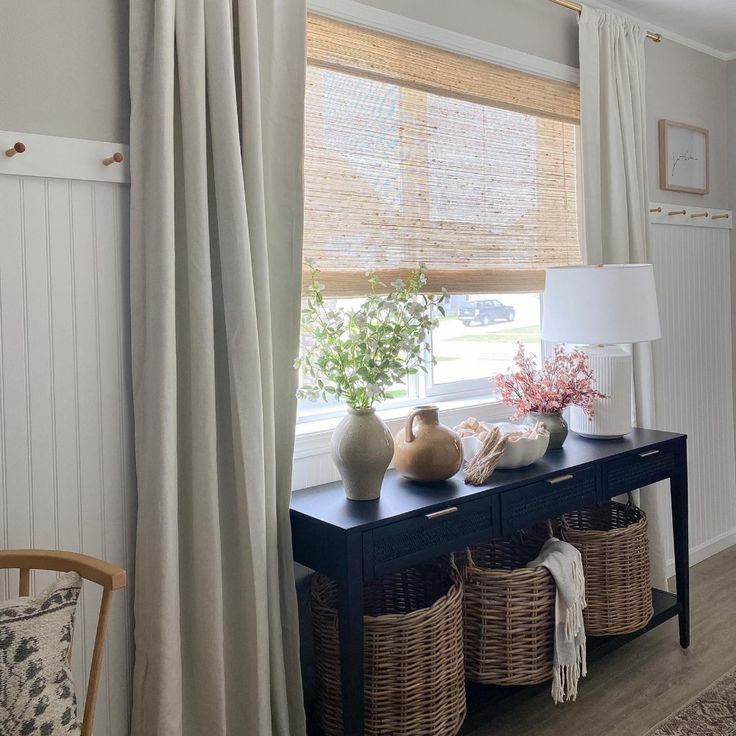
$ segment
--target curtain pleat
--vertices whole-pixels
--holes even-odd
[[[298,651],[297,620],[288,512],[294,424],[301,271],[303,98],[305,58],[305,7],[300,0],[131,0],[131,294],[136,458],[139,488],[135,612],[134,736],[212,735],[299,736],[305,732]]]

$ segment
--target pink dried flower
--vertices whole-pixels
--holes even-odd
[[[607,397],[594,388],[594,378],[586,356],[580,349],[567,352],[559,345],[554,348],[554,357],[544,361],[542,369],[536,369],[534,357],[526,355],[523,344],[519,343],[519,347],[514,359],[517,370],[507,374],[500,374],[495,377],[495,384],[504,403],[515,408],[514,420],[521,418],[532,411],[543,413],[561,413],[568,405],[575,405],[581,408],[587,416],[592,417],[594,413],[594,403],[596,399],[602,399]]]

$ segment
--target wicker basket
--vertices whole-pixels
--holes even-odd
[[[612,502],[592,508],[564,514],[561,520],[563,538],[575,546],[581,553],[586,581],[586,593],[587,607],[584,611],[585,633],[592,636],[627,634],[643,628],[651,619],[653,612],[646,514],[629,500],[628,505]]]
[[[365,736],[454,736],[459,730],[466,714],[462,632],[462,582],[453,562],[450,568],[439,563],[419,566],[399,571],[367,586],[364,599],[364,660]],[[312,580],[311,600],[318,690],[317,715],[321,728],[327,736],[338,736],[343,733],[336,593],[334,581],[315,573]]]
[[[464,590],[464,641],[466,678],[483,684],[522,685],[539,683],[552,678],[553,644],[556,588],[551,574],[543,567],[528,569],[523,566],[536,557],[544,540],[544,535],[514,535],[470,548],[467,552],[467,561],[463,568]]]

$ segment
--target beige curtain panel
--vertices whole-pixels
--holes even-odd
[[[132,736],[303,736],[305,732],[289,515],[296,402],[296,370],[300,314],[305,9],[304,0],[131,0],[131,340],[138,500]]]
[[[580,92],[576,86],[545,79],[311,14],[308,20],[308,52],[305,135],[305,260],[318,266],[329,296],[352,296],[366,293],[365,271],[374,269],[388,282],[425,263],[429,271],[429,290],[447,289],[453,293],[532,292],[543,290],[545,267],[579,263],[576,163]]]

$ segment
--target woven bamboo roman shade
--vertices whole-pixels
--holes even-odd
[[[318,265],[328,296],[357,296],[367,292],[366,270],[374,270],[387,282],[402,276],[422,263],[427,265],[430,291],[445,288],[456,294],[542,291],[545,267],[580,263],[576,184],[576,142],[579,107],[579,88],[311,14],[308,23],[308,57],[306,110],[304,258]]]

